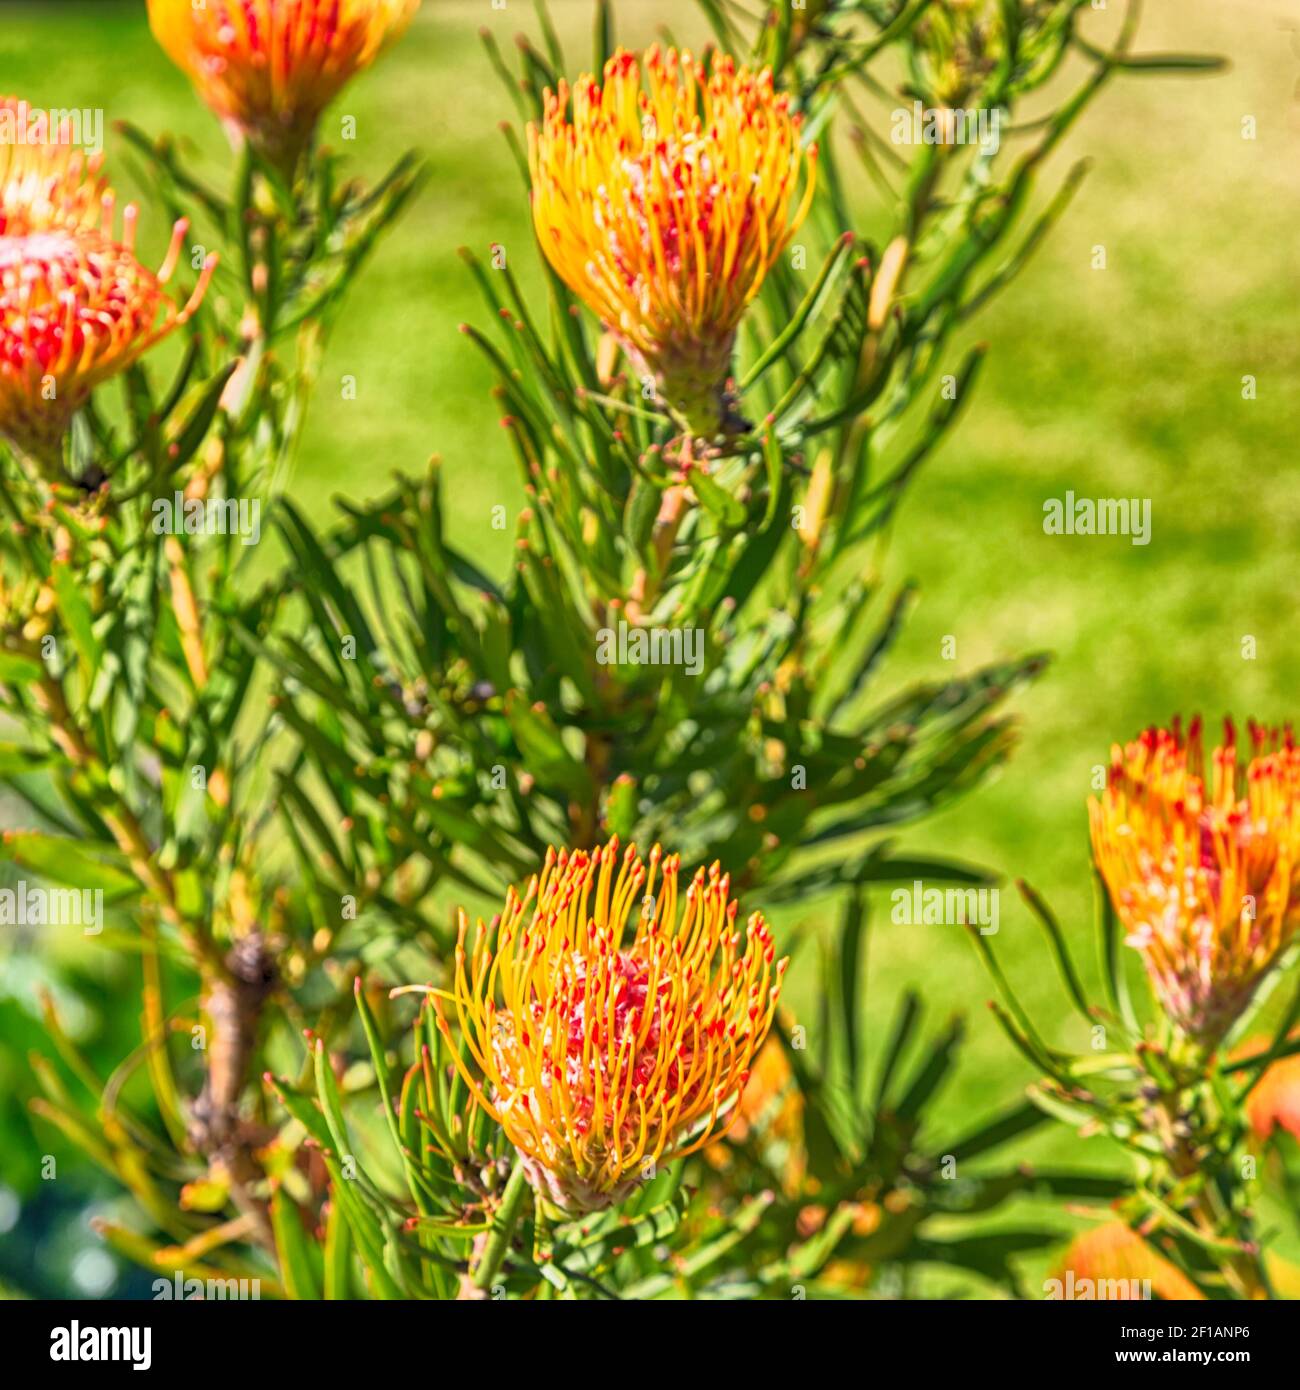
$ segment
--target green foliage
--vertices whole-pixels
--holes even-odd
[[[169,214],[193,213],[223,256],[214,292],[170,381],[134,367],[115,412],[100,392],[80,415],[56,483],[6,458],[0,501],[16,525],[0,538],[2,707],[21,735],[0,749],[0,779],[31,810],[32,829],[6,837],[3,856],[48,884],[103,890],[112,944],[139,955],[143,987],[140,1044],[104,1079],[48,1011],[36,1113],[132,1193],[138,1218],[102,1228],[112,1246],[149,1269],[261,1280],[264,1292],[287,1297],[778,1297],[906,1291],[919,1268],[942,1265],[1019,1292],[1015,1258],[1054,1239],[1039,1227],[958,1230],[1017,1195],[1106,1201],[1120,1191],[1107,1180],[1017,1167],[953,1181],[948,1164],[986,1156],[1042,1121],[1041,1109],[1018,1104],[971,1133],[950,1135],[931,1116],[963,1034],[959,1021],[921,1043],[919,999],[903,1000],[885,1054],[869,1062],[861,1035],[866,886],[897,880],[986,883],[983,871],[901,850],[894,834],[976,784],[1008,756],[1015,738],[1006,697],[1043,669],[1042,656],[1008,658],[942,683],[890,686],[885,665],[911,595],[885,591],[876,563],[908,484],[957,421],[978,377],[982,345],[958,357],[953,337],[1015,275],[1067,205],[1077,168],[1035,224],[1022,224],[1040,164],[1113,71],[1135,65],[1128,26],[1113,54],[1084,45],[1073,30],[1081,0],[974,7],[922,3],[778,5],[756,30],[739,6],[703,4],[723,48],[771,67],[822,147],[821,182],[796,263],[777,265],[745,320],[734,373],[744,423],[720,441],[683,438],[672,415],[608,358],[597,326],[549,271],[549,303],[530,303],[504,260],[464,254],[496,327],[466,330],[498,373],[497,396],[529,496],[508,574],[490,576],[445,521],[438,464],[317,529],[283,491],[325,338],[361,265],[422,182],[410,156],[372,188],[340,180],[337,160],[319,153],[295,184],[245,152],[224,195],[197,180],[174,143],[122,128]],[[573,1221],[535,1200],[510,1145],[467,1095],[430,1004],[389,987],[445,978],[454,943],[442,911],[451,899],[494,900],[533,871],[548,844],[587,846],[611,834],[725,864],[755,904],[792,904],[843,889],[850,905],[827,971],[815,1054],[787,1019],[785,1061],[744,1138],[657,1171],[620,1207]],[[1090,61],[1085,84],[1024,130],[1021,152],[922,144],[905,160],[858,103],[904,95],[1013,113],[1073,49]],[[264,501],[284,563],[255,579],[237,536],[159,532],[156,505],[179,489],[196,499]],[[524,41],[510,90],[525,120],[568,64],[544,20],[542,49]],[[699,635],[699,668],[622,659],[622,629]],[[887,231],[872,237],[845,165],[854,161],[877,185]],[[595,64],[613,48],[612,6],[596,5]],[[1036,1064],[1059,1064],[1020,1024]]]
[[[1157,1239],[1208,1299],[1277,1297],[1260,1227],[1259,1206],[1287,1212],[1287,1226],[1294,1228],[1287,1149],[1273,1165],[1262,1161],[1246,1104],[1271,1064],[1299,1052],[1300,988],[1296,986],[1266,1046],[1246,1042],[1259,1022],[1259,1001],[1238,1020],[1221,1049],[1194,1045],[1163,1015],[1141,1022],[1129,998],[1124,959],[1116,949],[1121,930],[1104,884],[1097,875],[1097,934],[1106,1004],[1090,1005],[1060,928],[1048,906],[1028,884],[1020,883],[1022,894],[1049,937],[1070,1003],[1090,1026],[1092,1053],[1068,1055],[1047,1047],[1005,979],[986,940],[971,934],[1007,1006],[994,1012],[1011,1041],[1044,1076],[1027,1093],[1041,1113],[1084,1133],[1104,1133],[1128,1151],[1133,1178],[1117,1191],[1119,1216],[1149,1239]]]

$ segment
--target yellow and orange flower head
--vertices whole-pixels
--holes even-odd
[[[606,63],[602,84],[590,75],[546,93],[543,121],[528,129],[533,219],[542,250],[559,276],[621,342],[638,372],[653,377],[661,397],[691,434],[709,438],[731,421],[727,385],[736,333],[743,313],[808,210],[814,190],[815,146],[805,151],[800,144],[800,118],[774,90],[772,73],[737,69],[731,57],[715,57],[709,72],[689,54],[652,47],[642,61],[622,49]]]
[[[1184,736],[1176,720],[1171,729],[1151,729],[1124,748],[1114,748],[1107,789],[1089,805],[1093,851],[1129,943],[1141,952],[1155,992],[1166,1014],[1194,1043],[1214,1047],[1248,1005],[1262,980],[1300,928],[1300,755],[1289,732],[1248,726],[1255,754],[1243,764],[1230,720],[1207,773],[1202,750],[1200,721],[1195,720]]]
[[[160,45],[193,82],[202,98],[236,136],[243,136],[276,167],[290,177],[310,142],[320,115],[351,78],[372,63],[382,50],[404,31],[420,0],[207,0],[200,6],[192,0],[148,0],[151,28]]]
[[[105,208],[100,230],[56,228],[0,238],[0,434],[49,473],[59,473],[63,440],[73,415],[99,384],[129,367],[198,308],[217,258],[209,256],[191,299],[179,309],[162,289],[175,269],[186,230],[185,221],[177,222],[163,267],[155,275],[140,265],[133,255],[135,208],[126,208],[124,238],[119,243],[110,235],[111,205]]]
[[[787,961],[776,962],[771,932],[758,912],[739,930],[728,877],[717,864],[697,871],[679,903],[677,858],[654,847],[646,866],[630,844],[620,857],[617,839],[592,852],[548,851],[543,869],[521,895],[510,889],[503,914],[479,926],[471,948],[462,913],[453,991],[467,1048],[483,1079],[464,1073],[476,1101],[497,1121],[517,1149],[535,1191],[565,1211],[592,1211],[624,1200],[655,1165],[697,1150],[727,1130],[755,1056],[770,1027]]]
[[[51,127],[47,113],[33,110],[27,102],[11,97],[0,97],[0,236],[18,236],[55,227],[76,228],[98,226],[103,218],[102,205],[109,193],[99,171],[102,154],[88,155],[71,142],[69,125]]]

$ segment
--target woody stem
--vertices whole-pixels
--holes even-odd
[[[639,623],[648,608],[652,606],[666,570],[671,552],[684,517],[687,487],[685,482],[679,482],[665,489],[653,530],[654,571],[651,575],[643,565],[636,573],[629,593],[626,612],[631,623]],[[694,442],[688,434],[683,442],[679,461],[685,477],[693,460]]]

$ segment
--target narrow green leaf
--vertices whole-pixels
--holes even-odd
[[[859,1017],[858,994],[861,974],[860,961],[866,926],[866,907],[863,895],[855,891],[846,902],[839,946],[840,1008],[849,1089],[855,1094],[859,1062]]]
[[[320,1271],[321,1253],[318,1247],[308,1239],[297,1204],[286,1194],[280,1185],[271,1194],[270,1215],[280,1268],[286,1291],[291,1299],[318,1301],[321,1297]]]
[[[1087,1021],[1092,1022],[1093,1017],[1068,950],[1059,923],[1043,898],[1025,879],[1018,879],[1017,887],[1027,905],[1046,933],[1061,976],[1072,1002],[1077,1010]]]

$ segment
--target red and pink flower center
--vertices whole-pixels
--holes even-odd
[[[520,1050],[532,1053],[539,1040],[545,1043],[546,1066],[539,1072],[542,1088],[548,1091],[563,1079],[573,1131],[582,1137],[590,1133],[596,1121],[597,1095],[601,1097],[605,1125],[617,1107],[624,1115],[623,1126],[640,1125],[639,1106],[615,1107],[614,1093],[634,1095],[650,1104],[675,1098],[691,1071],[692,1052],[686,1040],[669,1059],[662,1056],[670,986],[664,980],[651,998],[652,966],[627,951],[588,960],[580,953],[569,951],[556,963],[556,994],[550,1011],[541,1001],[533,1000],[531,1025],[512,1018],[497,1036],[496,1049],[502,1080],[525,1092],[533,1089],[524,1078]],[[551,1044],[555,1025],[564,1031],[563,1062],[555,1061]],[[689,1102],[701,1084],[693,1079],[684,1100]],[[542,1030],[541,1037],[530,1035],[529,1027]]]

